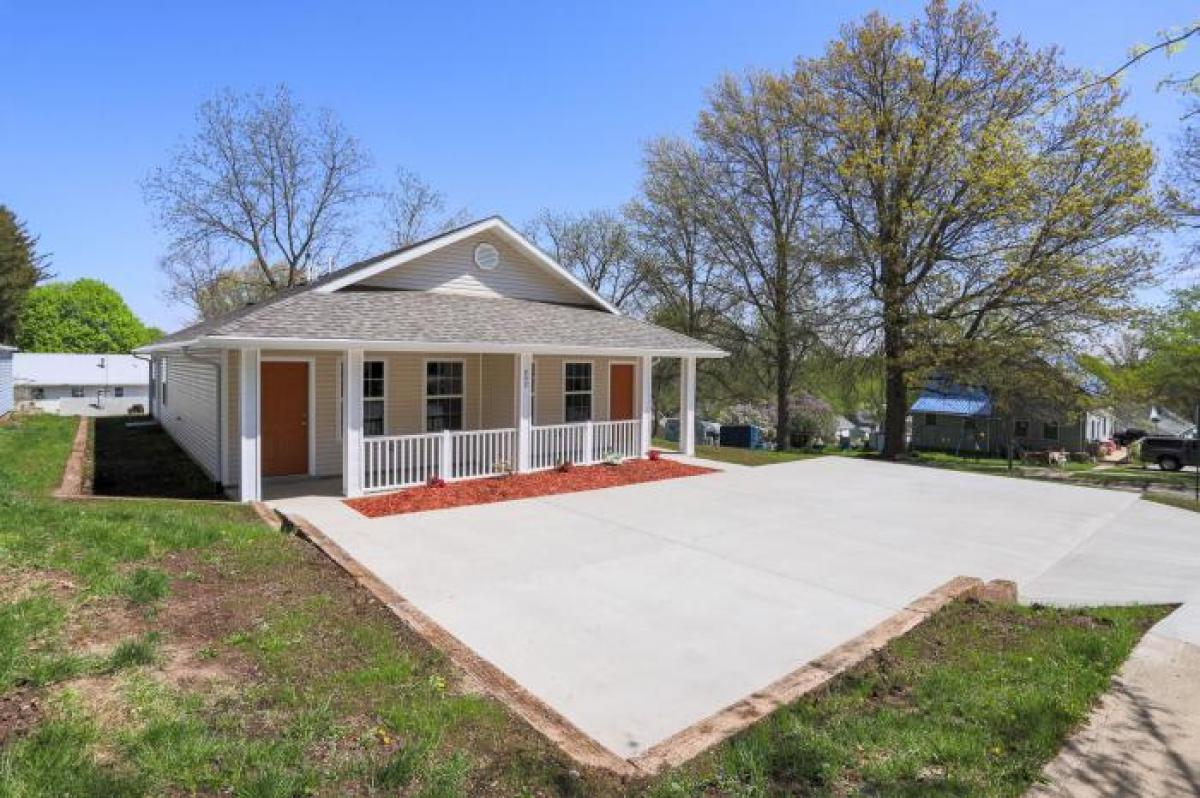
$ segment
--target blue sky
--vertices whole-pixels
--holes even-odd
[[[656,135],[688,134],[709,85],[723,72],[787,66],[797,54],[817,55],[842,24],[878,7],[899,19],[917,14],[921,3],[738,0],[653,2],[391,3],[61,3],[0,0],[0,201],[12,207],[40,237],[60,279],[95,276],[115,285],[144,320],[170,329],[187,320],[185,310],[165,304],[156,263],[164,245],[142,200],[139,181],[191,132],[196,105],[221,87],[248,90],[287,83],[308,106],[332,108],[373,154],[380,182],[399,164],[416,171],[477,217],[498,212],[520,225],[543,207],[572,210],[617,206],[637,190],[641,144]],[[1007,0],[987,3],[1006,33],[1064,47],[1069,62],[1098,70],[1120,63],[1133,43],[1150,40],[1156,30],[1194,19],[1193,2]],[[1146,122],[1155,145],[1166,150],[1179,126],[1180,102],[1173,94],[1155,92],[1155,82],[1171,67],[1155,58],[1129,77],[1130,109]]]

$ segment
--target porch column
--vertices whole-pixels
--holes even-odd
[[[653,421],[652,380],[653,357],[645,356],[640,359],[640,380],[641,392],[640,413],[641,423],[640,432],[641,436],[640,447],[642,457],[647,457],[652,445]]]
[[[343,494],[348,497],[357,497],[363,494],[362,484],[363,470],[363,349],[347,349],[344,354],[343,395]]]
[[[694,456],[695,452],[695,399],[696,377],[696,359],[692,357],[680,358],[680,402],[679,425],[679,450],[683,455]]]
[[[520,353],[517,357],[517,460],[516,466],[518,472],[528,472],[531,466],[532,418],[532,370],[533,356],[529,353]]]
[[[239,408],[240,412],[240,459],[239,498],[244,502],[261,500],[260,389],[260,349],[241,349],[239,358],[240,378]]]

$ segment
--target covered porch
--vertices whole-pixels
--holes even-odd
[[[307,492],[354,497],[422,484],[435,477],[449,481],[552,469],[565,462],[580,465],[599,463],[610,457],[639,458],[648,453],[654,424],[651,398],[654,355],[637,352],[588,351],[458,352],[364,349],[317,350],[241,348],[227,351],[226,483],[243,502]],[[694,452],[695,357],[681,357],[680,417],[685,420],[680,448],[686,455]]]

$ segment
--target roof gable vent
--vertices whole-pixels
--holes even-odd
[[[482,270],[487,271],[493,270],[499,265],[500,259],[499,252],[495,246],[486,242],[481,242],[475,246],[473,254],[473,259],[476,266]]]

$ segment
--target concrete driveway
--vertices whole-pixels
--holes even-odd
[[[921,595],[957,575],[1016,580],[1024,600],[1077,604],[1200,600],[1200,516],[1142,501],[1134,494],[830,457],[642,485],[370,520],[327,497],[298,497],[274,502],[279,509],[304,516],[396,591],[615,754],[629,758],[779,678],[883,620]],[[1189,607],[1165,621],[1160,632],[1200,644],[1200,613]]]

